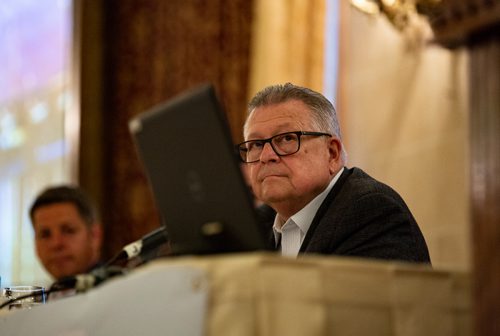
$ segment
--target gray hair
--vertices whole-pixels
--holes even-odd
[[[293,100],[298,100],[304,103],[310,110],[312,118],[311,122],[315,128],[314,131],[326,132],[332,134],[342,142],[341,132],[336,111],[332,103],[320,93],[307,88],[295,85],[290,83],[269,86],[258,92],[250,101],[248,105],[248,111],[247,118],[244,125],[244,133],[246,136],[248,125],[248,121],[252,111],[259,107],[287,102]],[[344,162],[346,158],[346,153],[343,144],[341,154]]]

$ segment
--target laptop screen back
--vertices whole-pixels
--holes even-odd
[[[261,228],[258,223],[250,193],[244,181],[231,139],[225,116],[218,101],[212,85],[204,85],[175,98],[146,112],[131,120],[130,128],[152,188],[163,222],[167,229],[173,252],[177,254],[201,254],[261,250],[265,246]]]

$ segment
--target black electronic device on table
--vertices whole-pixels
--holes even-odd
[[[243,177],[230,135],[226,117],[212,85],[206,84],[184,93],[139,115],[130,121],[129,126],[151,185],[157,205],[167,230],[173,254],[205,254],[265,250],[265,242],[261,227],[258,222],[251,195]]]

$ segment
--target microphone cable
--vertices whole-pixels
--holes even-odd
[[[35,298],[43,295],[43,304],[45,302],[51,293],[53,293],[72,289],[76,290],[76,293],[82,293],[88,291],[88,290],[97,286],[109,279],[113,277],[126,274],[126,269],[119,267],[101,267],[85,274],[80,274],[73,276],[68,276],[60,279],[53,283],[48,290],[45,290],[40,293],[33,293],[27,294],[7,300],[0,305],[0,309],[7,307],[21,300],[28,298]]]
[[[104,265],[88,273],[65,277],[58,280],[52,284],[48,290],[42,293],[28,294],[7,300],[0,305],[1,309],[23,299],[44,295],[44,303],[47,297],[52,293],[66,290],[75,289],[77,293],[82,293],[98,285],[112,277],[126,274],[126,268],[112,265],[123,260],[130,260],[133,258],[152,251],[162,245],[168,242],[168,235],[165,227],[162,226],[139,239],[127,245]]]

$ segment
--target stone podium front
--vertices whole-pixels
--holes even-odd
[[[310,256],[293,259],[265,253],[195,257],[181,257],[154,261],[118,279],[113,279],[86,293],[52,302],[29,311],[1,313],[0,318],[0,335],[24,335],[31,330],[27,327],[20,332],[20,326],[33,325],[38,335],[110,335],[132,335],[141,330],[140,335],[258,335],[263,336],[286,335],[343,335],[400,336],[423,335],[456,336],[472,334],[470,281],[468,273],[433,269],[427,266],[324,256]]]

